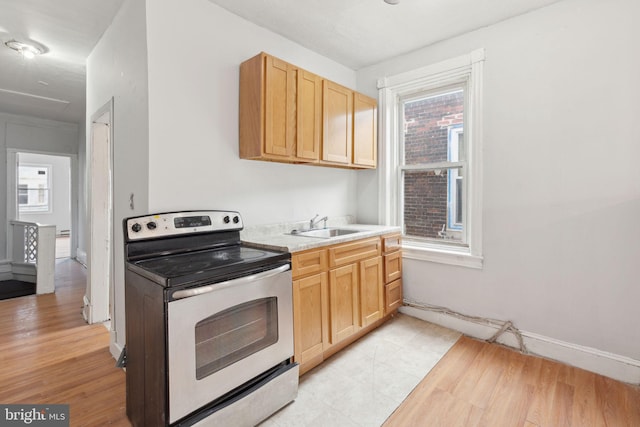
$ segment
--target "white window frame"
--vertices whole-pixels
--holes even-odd
[[[464,220],[457,222],[456,219],[460,213],[464,216],[459,210],[460,208],[457,203],[458,196],[457,181],[460,177],[458,168],[450,170],[448,177],[447,199],[448,203],[447,216],[447,231],[459,232],[462,228]],[[448,157],[449,163],[455,158],[457,162],[459,158],[459,146],[460,134],[464,134],[464,127],[459,125],[449,126],[447,131]],[[459,191],[463,192],[463,188]]]
[[[404,123],[400,123],[399,114],[400,100],[416,93],[463,84],[465,88],[464,132],[466,147],[466,168],[465,172],[466,200],[467,205],[463,214],[467,230],[467,245],[461,247],[442,243],[403,238],[403,256],[408,258],[476,268],[483,268],[482,244],[482,92],[484,49],[479,49],[467,54],[412,71],[378,79],[380,117],[379,182],[379,219],[385,225],[403,226],[402,208],[401,151]]]
[[[17,181],[18,211],[22,214],[48,214],[53,212],[53,184],[52,175],[53,165],[49,164],[35,163],[21,163],[18,167],[17,173],[18,173]],[[43,188],[47,193],[47,200],[46,204],[33,206],[34,205],[22,205],[19,203],[20,191],[20,167],[28,167],[36,169],[42,169],[46,170],[47,187]],[[30,188],[31,191],[38,190],[34,188]]]

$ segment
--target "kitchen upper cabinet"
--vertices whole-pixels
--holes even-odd
[[[375,100],[358,93],[265,53],[262,53],[240,64],[239,130],[239,150],[240,158],[359,169],[376,167],[377,139],[377,109]]]
[[[261,54],[242,63],[240,69],[240,81],[239,150],[241,158],[283,161],[288,161],[294,153],[295,136],[295,93],[296,71],[290,64],[265,54]]]
[[[318,76],[305,70],[299,69],[297,76],[297,157],[311,161],[317,161],[320,157],[320,151],[322,132],[322,79]]]
[[[264,150],[267,155],[283,156],[288,158],[294,155],[295,132],[296,120],[295,122],[296,101],[295,97],[296,71],[292,65],[271,56],[265,56],[265,77],[266,81],[264,94],[265,100],[264,113],[265,117],[264,124],[265,129],[264,140]]]
[[[322,160],[347,165],[351,162],[353,143],[353,92],[348,89],[330,81],[323,80],[323,139]]]
[[[377,104],[376,100],[359,93],[354,93],[354,100],[353,107],[354,111],[353,148],[353,164],[364,167],[376,168],[377,162]]]

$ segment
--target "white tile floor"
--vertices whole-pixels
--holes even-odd
[[[332,357],[316,368],[301,377],[298,396],[296,400],[262,423],[260,427],[303,427],[312,426],[369,427],[380,426],[392,413],[456,341],[460,337],[460,333],[405,315],[399,314],[374,331]]]

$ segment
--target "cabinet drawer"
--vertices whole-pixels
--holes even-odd
[[[349,264],[368,258],[374,257],[380,255],[380,239],[376,236],[375,238],[365,239],[345,244],[335,246],[328,249],[329,259],[329,267],[332,268],[343,265]]]
[[[294,253],[292,256],[292,276],[295,278],[324,271],[327,269],[327,257],[326,250],[314,250],[300,253]]]
[[[395,234],[393,235],[382,236],[382,249],[383,253],[395,251],[401,248],[401,234]]]
[[[402,281],[403,280],[399,279],[395,281],[386,285],[385,286],[385,315],[393,311],[402,306]]]
[[[389,283],[402,277],[402,251],[397,251],[389,254],[384,255],[384,282]]]

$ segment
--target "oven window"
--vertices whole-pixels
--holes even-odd
[[[251,301],[232,307],[207,318],[197,323],[195,328],[196,348],[196,378],[200,380],[228,366],[277,342],[278,336],[277,301],[276,296]]]

